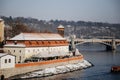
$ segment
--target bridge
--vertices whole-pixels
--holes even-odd
[[[120,39],[84,39],[75,38],[71,39],[71,41],[69,40],[70,43],[75,43],[71,45],[77,45],[87,43],[98,43],[102,44],[106,46],[106,50],[115,50],[117,47],[118,46],[120,45]]]

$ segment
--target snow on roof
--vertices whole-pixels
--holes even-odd
[[[65,40],[65,38],[63,38],[60,34],[50,33],[19,33],[21,34],[14,36],[16,37],[14,37],[9,40]]]
[[[64,26],[63,25],[59,25],[58,28],[64,28]]]
[[[3,56],[8,54],[4,53],[0,53],[0,57],[1,57]]]
[[[2,21],[4,20],[0,18],[0,21]]]
[[[4,53],[0,53],[0,57],[7,56],[5,55],[9,55],[11,54]],[[12,54],[11,56],[13,56]]]
[[[25,47],[25,45],[23,44],[15,44],[17,45],[13,44],[7,44],[3,46],[5,47],[9,47],[7,46],[12,47]]]

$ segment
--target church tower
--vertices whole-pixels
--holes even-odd
[[[4,39],[4,22],[1,18],[0,20],[0,43],[2,43]]]
[[[64,36],[64,26],[60,25],[57,27],[58,34],[60,34],[63,38]]]

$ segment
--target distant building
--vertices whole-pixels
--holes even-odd
[[[66,56],[69,55],[69,45],[66,39],[61,36],[60,34],[56,33],[22,33],[18,35],[17,35],[9,40],[7,40],[7,44],[5,45],[4,46],[4,52],[11,54],[16,56],[16,63],[21,63],[25,61],[25,60],[30,58],[33,57],[45,58],[52,57]]]
[[[15,67],[15,56],[8,54],[4,53],[0,53],[0,69],[8,68],[12,68]]]

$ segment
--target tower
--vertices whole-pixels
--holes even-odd
[[[4,39],[4,22],[1,18],[0,20],[0,43],[2,43]]]
[[[63,38],[64,36],[64,26],[60,25],[57,27],[58,34],[59,33]]]

